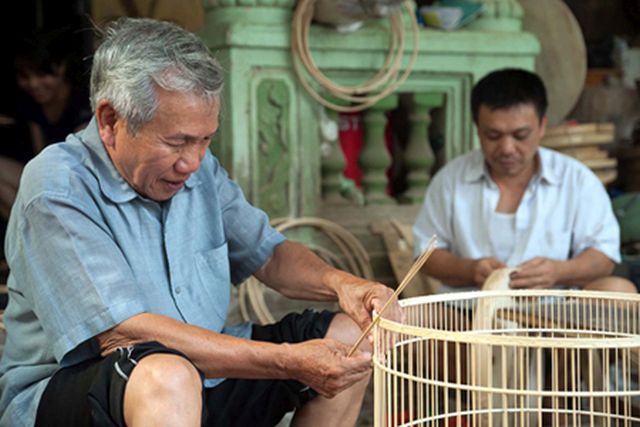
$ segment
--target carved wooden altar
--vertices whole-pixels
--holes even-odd
[[[321,132],[321,121],[331,116],[307,95],[292,72],[289,30],[295,0],[205,0],[206,22],[202,35],[227,72],[220,129],[212,148],[252,202],[267,211],[272,217],[316,215],[325,200],[339,200],[339,176],[343,163],[331,135]],[[429,180],[434,159],[427,137],[431,111],[435,108],[441,109],[444,119],[441,125],[445,144],[445,158],[449,159],[476,146],[469,105],[470,91],[474,82],[491,70],[509,66],[533,69],[540,45],[534,35],[521,31],[522,10],[516,0],[483,0],[486,4],[484,15],[464,30],[449,32],[421,28],[418,60],[409,78],[396,93],[382,100],[363,113],[365,140],[359,163],[363,171],[362,189],[366,203],[370,205],[420,202]],[[388,40],[384,20],[368,23],[355,33],[343,34],[329,28],[313,24],[310,34],[312,54],[319,67],[336,81],[347,84],[359,83],[372,76],[384,61]],[[387,179],[385,172],[392,160],[384,146],[385,113],[396,108],[401,94],[408,109],[408,138],[404,154],[408,188],[399,198],[393,199],[385,194]],[[407,37],[405,65],[411,49],[411,39]]]

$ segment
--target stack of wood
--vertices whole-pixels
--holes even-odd
[[[610,157],[608,151],[603,147],[613,143],[615,139],[615,127],[613,123],[589,123],[579,125],[567,124],[547,129],[546,135],[540,143],[544,146],[559,151],[579,160],[589,167],[598,177],[605,186],[617,179],[617,159]]]

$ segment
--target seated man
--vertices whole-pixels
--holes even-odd
[[[288,241],[271,227],[265,213],[251,206],[208,149],[217,127],[221,105],[222,69],[200,39],[173,24],[145,19],[122,19],[108,27],[105,40],[94,55],[91,79],[91,99],[94,116],[87,129],[49,147],[27,165],[11,217],[6,242],[6,254],[11,270],[8,282],[10,300],[4,316],[7,332],[6,345],[0,365],[0,426],[200,426],[273,426],[291,409],[296,409],[295,425],[347,426],[355,423],[370,373],[371,356],[368,350],[346,357],[376,308],[380,309],[393,292],[386,287],[329,267],[304,246]],[[229,304],[230,282],[239,283],[251,274],[286,296],[312,300],[337,300],[345,314],[308,311],[287,316],[275,325],[224,327]],[[394,317],[402,315],[395,304]]]
[[[619,228],[608,196],[602,184],[585,165],[565,155],[540,147],[540,142],[545,133],[547,100],[544,84],[537,75],[523,70],[505,69],[490,73],[473,87],[471,104],[481,148],[452,160],[435,175],[426,192],[425,200],[413,227],[416,254],[422,253],[431,234],[438,234],[439,246],[423,269],[425,273],[442,281],[441,292],[478,289],[493,270],[507,266],[519,268],[512,274],[510,287],[520,289],[537,289],[564,286],[593,290],[635,292],[634,284],[622,278],[610,277],[614,264],[620,261],[619,244]]]

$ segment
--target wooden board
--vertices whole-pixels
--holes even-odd
[[[560,0],[519,0],[524,10],[523,29],[538,36],[541,46],[541,51],[536,62],[536,70],[543,80],[547,88],[549,101],[549,125],[553,126],[562,122],[574,106],[582,91],[585,81],[587,68],[586,49],[582,32],[575,18],[568,7]]]
[[[613,134],[596,132],[597,133],[581,133],[562,136],[555,136],[549,137],[545,136],[541,142],[542,145],[547,147],[556,149],[565,148],[570,148],[578,146],[588,146],[608,144],[615,142]]]
[[[597,146],[586,146],[588,147],[565,148],[559,149],[558,151],[582,161],[588,160],[599,159],[604,159],[608,158],[609,154],[607,151]]]
[[[583,162],[586,165],[593,170],[608,169],[615,169],[617,166],[617,159],[613,158],[609,158],[607,159],[597,159],[587,160]]]
[[[609,133],[613,135],[615,134],[615,124],[604,122],[602,123],[569,124],[568,124],[551,127],[547,127],[545,135],[547,137],[562,136],[569,135],[587,133]]]

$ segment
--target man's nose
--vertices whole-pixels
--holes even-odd
[[[183,174],[191,174],[198,170],[202,159],[204,157],[204,153],[197,144],[194,144],[184,149],[175,165],[176,172]]]
[[[505,136],[500,140],[499,147],[501,153],[508,154],[513,153],[515,150],[516,144],[513,138],[509,136]]]

